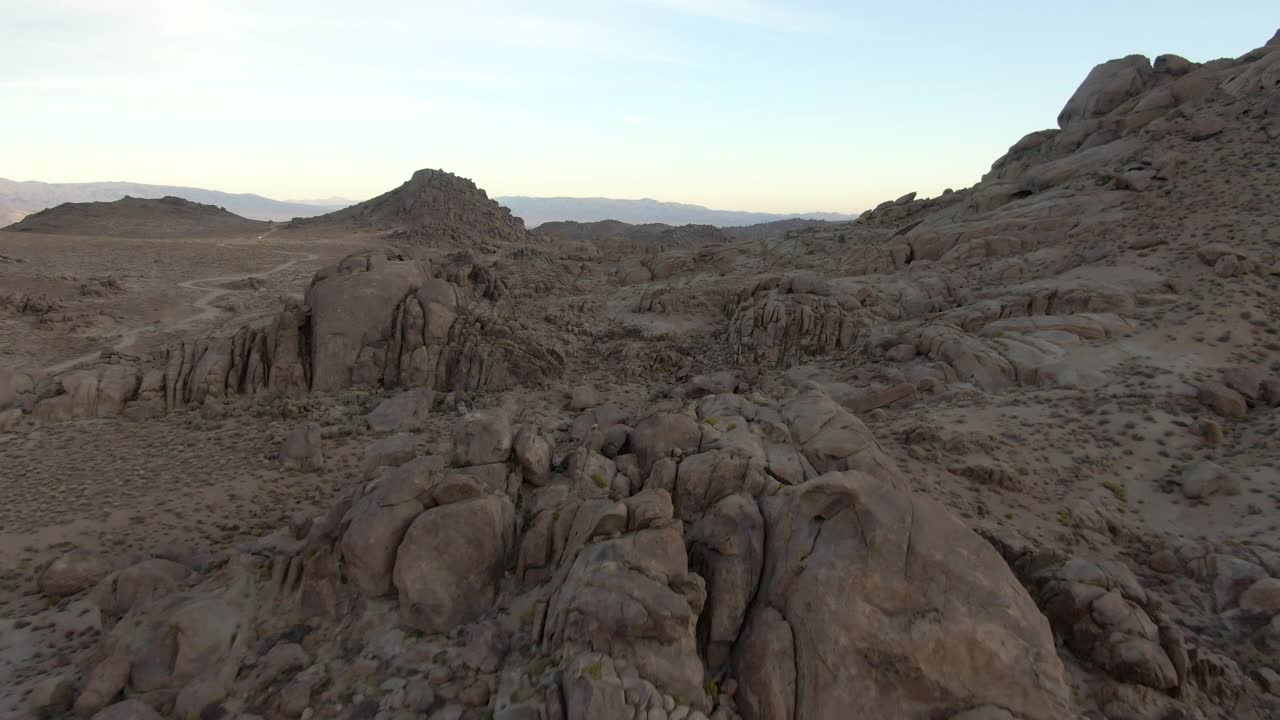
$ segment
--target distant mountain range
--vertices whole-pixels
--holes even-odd
[[[524,220],[527,227],[532,228],[547,222],[560,221],[593,222],[613,220],[634,224],[659,223],[670,225],[703,224],[724,227],[751,225],[795,218],[817,220],[840,221],[855,219],[858,215],[828,212],[810,212],[783,214],[740,211],[716,210],[697,205],[644,199],[639,200],[598,198],[505,196],[493,198]]]
[[[30,214],[68,202],[110,202],[126,197],[157,199],[167,197],[176,197],[203,204],[216,206],[246,218],[261,220],[289,220],[295,217],[311,217],[340,209],[343,205],[318,205],[279,201],[249,193],[231,193],[190,187],[153,185],[128,182],[48,183],[33,181],[14,181],[0,178],[0,226],[19,221]]]

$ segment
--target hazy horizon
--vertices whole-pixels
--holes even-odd
[[[0,110],[10,122],[0,139],[1,177],[49,182],[94,182],[115,179],[290,198],[369,198],[400,184],[417,168],[436,167],[470,178],[492,196],[647,198],[752,212],[858,212],[912,190],[927,196],[970,185],[1021,135],[1053,125],[1058,111],[1094,64],[1129,54],[1177,53],[1195,61],[1238,56],[1271,37],[1262,2],[1227,5],[1206,16],[1189,2],[1166,3],[1157,15],[1142,6],[1092,2],[1044,8],[1002,1],[975,8],[924,2],[911,17],[897,17],[889,7],[849,9],[841,3],[750,0],[625,0],[605,6],[575,0],[543,3],[534,10],[513,2],[425,3],[409,8],[379,2],[324,7],[287,1],[263,10],[250,3],[124,1],[103,8],[87,0],[49,0],[38,5],[0,0]]]

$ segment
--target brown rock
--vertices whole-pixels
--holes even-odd
[[[89,674],[84,687],[76,701],[73,708],[76,714],[86,717],[92,715],[105,707],[118,697],[127,683],[131,666],[128,658],[116,655],[112,655],[99,662]]]
[[[63,676],[54,676],[40,681],[32,688],[29,698],[30,706],[37,716],[44,718],[53,717],[60,715],[70,708],[74,697],[75,688],[73,680],[69,677]]]
[[[510,552],[514,545],[514,508],[505,496],[490,495],[445,505],[424,511],[411,523],[397,552],[392,579],[399,592],[401,614],[405,622],[427,633],[445,633],[482,615],[491,607]]]
[[[863,473],[831,473],[763,500],[768,558],[761,587],[735,655],[740,707],[746,720],[765,718],[845,718],[853,706],[868,717],[932,717],[960,706],[988,703],[1008,709],[1019,717],[1037,720],[1070,716],[1070,697],[1048,624],[994,549],[934,502],[899,491]],[[914,620],[904,629],[883,608],[909,608]],[[822,661],[832,657],[845,658],[840,664]],[[771,663],[757,662],[768,650]]]
[[[93,587],[114,570],[110,559],[81,547],[64,554],[53,561],[41,574],[38,579],[39,588],[48,595],[71,595]]]
[[[1220,415],[1227,417],[1246,417],[1248,409],[1247,402],[1244,396],[1221,383],[1214,382],[1202,386],[1199,391],[1199,399],[1201,403],[1212,409]]]

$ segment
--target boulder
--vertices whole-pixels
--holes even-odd
[[[1150,87],[1152,80],[1152,69],[1150,61],[1142,55],[1131,55],[1124,58],[1112,60],[1095,66],[1069,100],[1058,116],[1058,126],[1065,129],[1070,125],[1107,115]]]
[[[444,505],[423,512],[411,523],[397,551],[393,572],[394,585],[399,591],[400,610],[403,621],[429,634],[450,632],[454,627],[476,620],[491,608],[510,553],[514,545],[514,508],[506,496],[489,495]]]
[[[733,645],[737,640],[749,606],[755,596],[764,562],[764,523],[754,498],[743,492],[722,498],[700,519],[689,528],[687,539],[691,569],[705,579],[707,595],[706,607],[699,619],[698,632],[699,645],[708,667],[713,674],[726,668]]]
[[[935,502],[908,494],[862,472],[831,473],[763,499],[767,561],[757,597],[734,655],[740,709],[745,720],[846,718],[854,706],[866,717],[930,718],[983,703],[999,706],[1026,720],[1047,720],[1071,716],[1071,701],[1049,625],[996,551]]]
[[[56,596],[71,595],[92,588],[113,571],[113,564],[109,558],[83,548],[77,548],[58,557],[41,573],[37,581],[40,589],[47,594]]]
[[[302,472],[318,472],[323,466],[322,438],[320,426],[314,422],[307,422],[295,426],[282,444],[280,452],[280,461],[285,468]]]
[[[585,544],[575,556],[563,582],[549,600],[544,635],[549,647],[575,648],[608,654],[616,660],[625,659],[643,676],[664,692],[684,698],[697,709],[710,710],[703,684],[703,665],[697,653],[695,629],[706,598],[702,579],[689,571],[685,545],[678,525],[666,525]],[[600,500],[602,520],[609,517],[608,501]]]
[[[812,467],[820,473],[835,471],[854,470],[864,472],[892,485],[905,487],[905,480],[890,457],[881,448],[871,432],[862,421],[818,389],[809,389],[794,398],[784,406],[782,413],[790,429],[791,439],[797,444]]]
[[[513,440],[513,450],[523,475],[523,479],[536,486],[545,485],[550,478],[552,459],[552,447],[550,442],[536,425],[522,425]]]
[[[510,457],[514,440],[514,436],[509,417],[503,409],[492,409],[464,414],[458,418],[453,427],[453,448],[452,465],[457,466],[481,465],[504,462]]]
[[[392,576],[397,551],[409,526],[425,508],[418,498],[413,478],[397,478],[385,479],[370,493],[355,503],[344,519],[347,528],[342,536],[340,545],[348,577],[363,595],[371,598],[388,594],[394,590]]]
[[[361,467],[361,475],[368,477],[381,466],[397,467],[405,464],[417,456],[417,437],[411,433],[399,433],[388,437],[377,440],[367,446],[362,456]]]
[[[127,657],[112,655],[99,662],[89,674],[84,686],[74,705],[74,712],[83,717],[87,717],[106,707],[120,695],[128,681],[131,665]]]
[[[1267,577],[1258,580],[1241,593],[1238,601],[1241,609],[1270,616],[1280,613],[1280,578]]]
[[[396,432],[414,429],[429,415],[434,398],[432,391],[425,388],[416,388],[401,392],[382,401],[367,417],[368,426],[376,432]]]
[[[45,718],[55,717],[60,715],[70,708],[75,697],[73,678],[66,676],[52,676],[44,679],[35,684],[30,693],[29,702],[32,709],[38,717]]]
[[[648,474],[659,459],[670,456],[674,450],[685,454],[696,452],[701,442],[702,432],[694,418],[681,413],[656,413],[640,421],[631,431],[629,441],[631,451],[636,457],[642,473]]]
[[[1246,398],[1238,392],[1219,382],[1213,382],[1205,385],[1200,388],[1198,395],[1200,402],[1224,417],[1246,417],[1248,410],[1248,404]]]
[[[352,373],[361,350],[366,344],[391,338],[393,314],[403,299],[431,277],[426,266],[390,248],[345,257],[335,265],[317,272],[306,293],[306,304],[311,310],[311,390],[316,391],[333,391],[352,385]]]
[[[1216,463],[1206,460],[1201,460],[1190,465],[1184,469],[1181,478],[1181,489],[1184,496],[1194,500],[1205,499],[1220,492],[1224,487],[1229,479],[1226,471]]]
[[[93,589],[92,596],[101,611],[110,615],[122,615],[148,601],[170,595],[177,591],[180,583],[189,575],[188,569],[181,564],[160,558],[151,558],[129,566],[108,576]]]
[[[91,720],[164,720],[162,716],[150,706],[138,699],[128,699],[105,708],[92,716]]]

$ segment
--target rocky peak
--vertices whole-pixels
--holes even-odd
[[[318,218],[294,221],[295,226],[310,227],[337,225],[385,232],[387,236],[422,244],[467,246],[500,242],[525,242],[527,235],[522,220],[494,201],[472,181],[442,170],[421,169],[399,187],[372,199]]]

